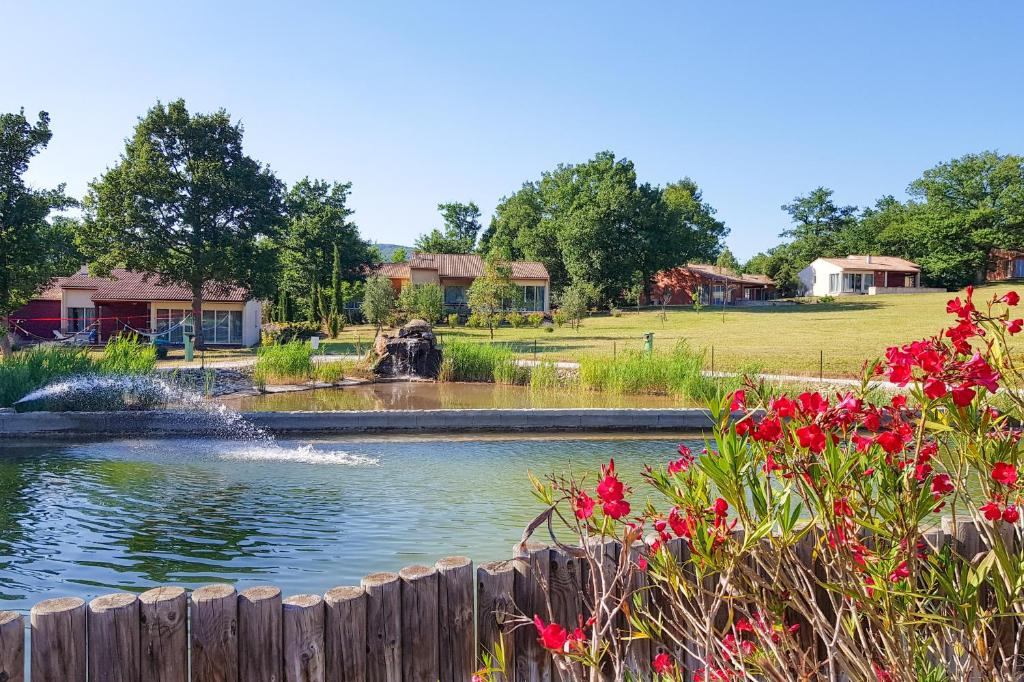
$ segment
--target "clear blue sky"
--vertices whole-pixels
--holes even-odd
[[[416,235],[438,225],[437,202],[474,199],[488,217],[499,199],[558,163],[581,161],[606,148],[635,161],[641,179],[660,184],[690,175],[732,230],[727,243],[742,259],[774,244],[786,221],[780,205],[820,184],[833,188],[839,201],[865,206],[887,192],[902,196],[907,183],[933,164],[972,151],[1024,152],[1024,3],[1016,2],[465,2],[94,2],[1,0],[6,66],[0,80],[0,110],[50,111],[55,138],[29,174],[41,186],[64,181],[75,196],[116,159],[137,117],[156,101],[183,97],[194,111],[223,107],[246,125],[246,150],[290,183],[307,175],[353,182],[352,204],[364,236],[380,242],[411,243]]]

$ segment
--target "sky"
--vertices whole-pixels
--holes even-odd
[[[32,165],[27,178],[38,187],[66,183],[69,194],[83,196],[89,182],[115,163],[138,118],[155,102],[184,98],[190,111],[225,109],[245,126],[245,150],[290,183],[307,176],[352,182],[351,206],[364,237],[382,243],[411,244],[418,235],[440,225],[438,202],[474,200],[483,211],[485,225],[499,200],[560,163],[582,162],[604,149],[633,160],[640,180],[662,185],[689,175],[731,230],[726,243],[741,260],[776,244],[788,221],[780,206],[820,185],[834,189],[836,201],[865,207],[887,193],[899,196],[923,170],[953,157],[984,150],[1024,154],[1024,2],[1002,2],[598,2],[280,2],[105,2],[0,0],[6,66],[0,78],[0,111],[50,112],[53,140]]]

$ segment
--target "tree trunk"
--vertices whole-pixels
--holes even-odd
[[[199,350],[204,348],[204,340],[202,328],[202,284],[192,286],[192,323],[194,335],[194,348]]]
[[[0,357],[6,359],[12,355],[12,335],[13,331],[10,324],[9,319],[5,319],[1,325],[0,323]]]

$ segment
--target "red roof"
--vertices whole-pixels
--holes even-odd
[[[866,255],[849,255],[845,258],[821,258],[825,261],[844,269],[870,270],[900,272],[920,272],[920,266],[910,261],[898,257]]]
[[[751,285],[774,286],[775,282],[770,277],[760,274],[737,274],[731,269],[720,266],[708,264],[689,264],[675,269],[689,272],[699,278],[714,282],[722,282],[730,284]]]
[[[60,300],[62,289],[76,289],[93,290],[92,301],[192,301],[191,290],[178,285],[159,285],[155,275],[130,271],[118,268],[113,270],[108,277],[95,277],[80,271],[68,277],[56,278],[52,284],[36,298],[43,300]],[[227,287],[210,284],[204,287],[203,300],[211,302],[245,302],[250,298],[245,290],[238,287]]]
[[[432,270],[437,271],[439,277],[455,279],[474,279],[484,275],[484,260],[477,254],[448,254],[414,253],[409,263],[386,263],[378,268],[378,273],[390,278],[409,279],[411,269]],[[545,267],[541,262],[527,261],[511,261],[507,264],[511,267],[513,279],[531,279],[546,280],[550,277]]]

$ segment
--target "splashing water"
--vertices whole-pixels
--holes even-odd
[[[221,459],[252,461],[256,462],[267,461],[276,461],[293,462],[322,465],[375,466],[379,465],[379,460],[373,457],[341,451],[317,451],[312,444],[293,447],[289,447],[273,443],[252,447],[243,447],[220,455]]]

